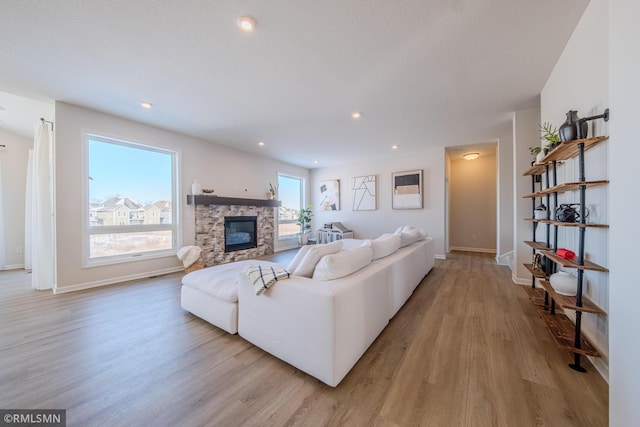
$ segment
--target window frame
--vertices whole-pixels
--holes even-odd
[[[103,132],[95,132],[87,130],[82,130],[82,164],[81,171],[82,195],[81,199],[82,225],[82,268],[86,268],[131,262],[174,256],[182,243],[182,228],[181,224],[182,208],[178,202],[180,198],[180,184],[179,180],[181,161],[181,150],[123,137],[109,135]],[[89,151],[89,139],[122,146],[171,155],[171,190],[172,224],[144,224],[128,225],[90,226],[90,216],[88,212],[90,206],[89,181],[89,170],[90,166]],[[168,249],[95,258],[90,258],[90,240],[92,235],[162,231],[165,230],[172,230],[172,247]]]
[[[299,209],[303,209],[306,205],[305,204],[305,178],[285,173],[277,173],[277,182],[279,187],[279,180],[281,176],[284,177],[298,180],[300,183],[300,205]],[[281,223],[278,212],[276,215],[276,224],[275,231],[276,237],[278,241],[288,241],[298,239],[299,233],[292,235],[280,236],[279,232]],[[297,219],[293,220],[284,220],[281,224],[286,224],[297,223]],[[278,188],[278,192],[280,191]]]

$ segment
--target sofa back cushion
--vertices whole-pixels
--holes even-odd
[[[401,236],[399,235],[386,234],[381,236],[374,240],[370,241],[373,252],[373,260],[383,258],[393,253],[399,249],[401,245]]]
[[[367,266],[371,262],[373,255],[373,250],[371,246],[364,245],[355,248],[322,257],[316,266],[313,275],[313,279],[324,280],[332,280],[347,276]]]
[[[291,273],[293,273],[295,270],[299,265],[303,259],[306,254],[312,247],[311,245],[307,245],[300,247],[300,248],[296,254],[287,267],[287,271]]]
[[[413,229],[406,232],[402,232],[398,234],[401,238],[401,247],[403,247],[415,242],[424,238],[420,232],[420,231],[416,229]]]
[[[311,245],[300,262],[292,273],[293,275],[311,278],[317,263],[323,256],[333,254],[339,252],[342,247],[342,242],[339,240],[331,243],[316,245]]]

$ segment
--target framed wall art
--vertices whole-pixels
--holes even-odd
[[[340,210],[340,180],[327,180],[320,182],[320,198],[319,209],[323,211],[335,211]]]
[[[376,210],[376,175],[369,175],[352,178],[352,210],[357,211]]]
[[[422,179],[423,171],[421,169],[412,171],[396,172],[392,173],[392,209],[419,209],[423,208],[423,184]]]

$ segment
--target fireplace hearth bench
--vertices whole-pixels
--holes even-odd
[[[426,232],[408,226],[374,240],[346,239],[329,244],[304,247],[308,257],[311,251],[321,250],[328,251],[330,245],[334,245],[332,253],[321,258],[311,278],[293,275],[288,279],[279,281],[261,295],[256,295],[245,273],[247,265],[256,264],[280,268],[292,267],[266,261],[248,260],[214,266],[187,274],[182,278],[181,305],[185,310],[230,333],[237,333],[248,341],[286,362],[331,386],[337,386],[408,299],[418,285],[434,266],[434,240],[426,237]],[[352,264],[355,272],[345,271]]]

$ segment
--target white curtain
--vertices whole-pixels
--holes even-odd
[[[5,269],[6,265],[6,244],[4,230],[4,212],[3,191],[2,168],[2,151],[3,147],[0,147],[0,270]]]
[[[53,134],[49,126],[45,123],[39,123],[35,129],[34,147],[33,151],[32,162],[29,167],[31,174],[28,180],[28,190],[30,186],[30,208],[27,212],[25,220],[30,222],[30,230],[25,232],[26,236],[30,235],[30,243],[32,278],[32,288],[40,290],[54,288],[55,284],[54,253],[53,201],[52,162],[53,154],[52,150]]]
[[[28,152],[27,169],[26,186],[25,209],[25,228],[24,232],[25,236],[24,249],[24,260],[25,270],[32,270],[32,191],[33,167],[33,149],[29,149]]]

